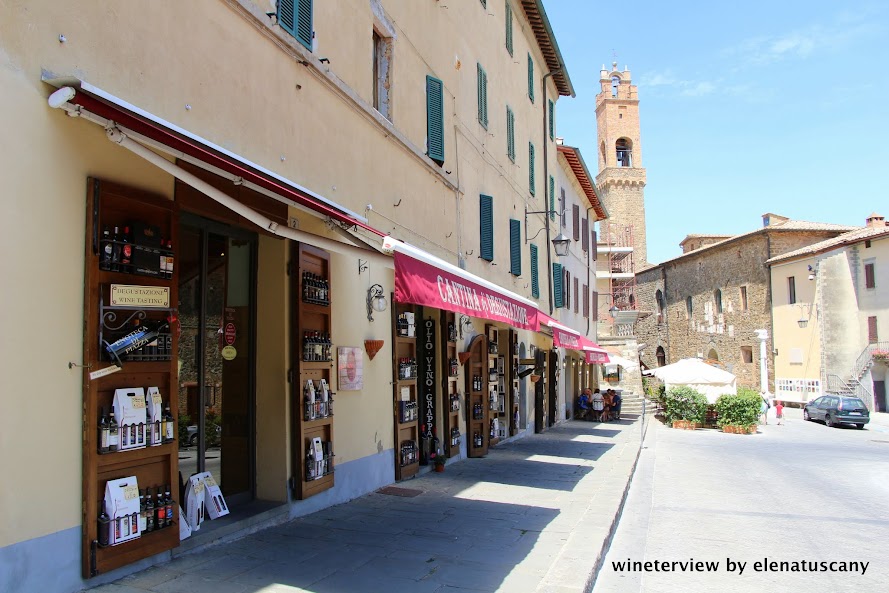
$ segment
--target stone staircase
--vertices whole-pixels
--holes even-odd
[[[641,415],[643,411],[643,396],[641,395],[629,393],[623,393],[622,397],[621,414]],[[650,403],[646,402],[646,411],[650,411],[651,409]]]

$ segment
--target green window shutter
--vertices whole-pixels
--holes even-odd
[[[427,75],[426,80],[427,120],[427,155],[441,166],[445,159],[444,151],[443,88],[442,80]]]
[[[530,258],[531,278],[532,298],[539,298],[540,295],[539,290],[538,265],[538,249],[536,245],[532,244],[530,246]]]
[[[529,52],[528,57],[528,91],[529,97],[532,103],[534,102],[534,66],[532,58]]]
[[[510,107],[507,106],[507,154],[511,161],[515,163],[515,119],[514,114]]]
[[[536,195],[535,190],[535,154],[534,147],[533,143],[529,143],[529,190],[531,195]]]
[[[296,20],[294,10],[294,4],[296,0],[278,0],[277,7],[277,17],[279,25],[286,31],[293,36],[296,37],[296,28],[295,30]]]
[[[480,257],[488,261],[493,261],[494,257],[493,228],[493,197],[481,194],[480,197]]]
[[[550,140],[554,140],[554,103],[551,99],[548,102],[549,128],[549,136]]]
[[[510,228],[510,273],[516,276],[521,276],[521,240],[520,221],[511,218],[509,222]]]
[[[509,0],[505,0],[505,10],[506,32],[506,47],[511,57],[514,51],[513,42],[512,9]]]
[[[549,177],[549,201],[550,219],[554,221],[556,213],[555,210],[555,187],[554,178],[551,174]]]
[[[486,130],[488,126],[487,99],[487,76],[485,71],[480,64],[477,64],[477,83],[478,105],[478,121]]]
[[[564,306],[563,297],[563,276],[562,265],[558,263],[552,263],[552,284],[554,296],[554,305],[556,308],[560,308]]]
[[[313,43],[313,0],[296,0],[297,9],[296,39],[304,46],[311,51]]]

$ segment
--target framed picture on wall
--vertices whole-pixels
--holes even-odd
[[[338,391],[354,391],[363,389],[363,353],[361,348],[355,347],[338,347],[338,354],[337,364],[338,374]]]

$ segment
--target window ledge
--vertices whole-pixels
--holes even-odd
[[[272,24],[272,19],[251,0],[224,0],[230,7],[268,37],[282,50],[311,70],[334,91],[350,102],[372,122],[422,163],[451,190],[458,191],[458,182],[453,176],[448,174],[415,145],[387,119],[372,106],[365,101],[348,85],[334,74],[309,51],[276,24]]]

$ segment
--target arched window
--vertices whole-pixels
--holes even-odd
[[[687,314],[688,318],[691,318],[693,311],[692,297],[688,296],[686,300],[686,306]]]
[[[723,313],[722,296],[721,290],[717,289],[714,293],[714,298],[716,310],[717,313]]]
[[[663,323],[665,319],[665,306],[664,299],[662,291],[658,289],[655,296],[656,300],[657,319],[657,323]]]
[[[658,346],[656,350],[656,354],[657,362],[658,366],[661,367],[666,365],[666,356],[663,347]]]
[[[621,138],[616,141],[616,152],[617,166],[622,167],[632,167],[632,142],[626,138]]]
[[[618,97],[618,91],[620,83],[620,77],[616,75],[611,76],[612,92],[612,97]]]
[[[715,361],[719,361],[718,353],[717,353],[715,349],[711,348],[708,353],[708,359],[711,360]]]

